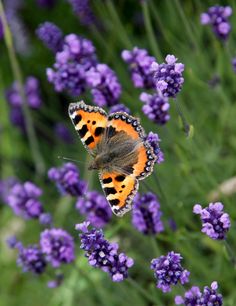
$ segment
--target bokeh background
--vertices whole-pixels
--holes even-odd
[[[96,1],[91,0],[90,6],[96,20],[88,24],[84,23],[81,16],[73,11],[72,4],[65,0],[45,1],[21,1],[5,0],[4,5],[6,12],[13,5],[15,12],[9,19],[17,60],[24,80],[29,76],[35,76],[39,82],[42,105],[36,110],[29,109],[29,115],[35,130],[35,143],[30,143],[25,132],[13,124],[10,115],[12,108],[6,98],[5,92],[12,84],[16,76],[11,67],[12,62],[3,37],[0,42],[0,142],[1,180],[14,177],[22,182],[32,181],[44,191],[41,200],[46,211],[51,212],[56,227],[64,228],[75,238],[76,258],[74,263],[62,266],[60,270],[64,275],[64,280],[58,288],[48,288],[47,283],[54,275],[53,269],[39,277],[29,273],[22,273],[21,268],[16,265],[17,251],[10,249],[5,242],[8,236],[15,235],[25,245],[38,242],[42,227],[37,220],[25,220],[15,215],[9,206],[1,199],[0,214],[0,238],[1,242],[0,257],[1,270],[0,285],[0,305],[51,305],[131,305],[174,305],[174,296],[185,291],[179,284],[169,293],[165,294],[155,287],[155,280],[150,267],[150,260],[173,250],[182,254],[185,267],[191,272],[190,285],[209,286],[215,279],[218,283],[226,306],[234,306],[236,302],[236,272],[223,241],[214,241],[202,233],[199,217],[192,213],[194,203],[201,203],[204,207],[212,200],[221,200],[231,219],[231,228],[227,236],[227,243],[235,256],[236,188],[231,186],[227,195],[224,190],[213,197],[212,191],[217,190],[222,183],[236,175],[236,94],[235,89],[236,77],[231,62],[236,53],[236,1],[217,1],[221,5],[231,5],[233,12],[229,20],[233,29],[225,43],[216,37],[209,26],[200,25],[200,14],[216,3],[212,1],[157,1],[153,0],[141,1]],[[113,283],[107,274],[90,266],[79,247],[80,243],[73,226],[85,219],[75,208],[76,198],[59,194],[53,182],[48,179],[47,172],[51,167],[60,166],[64,163],[57,155],[69,157],[82,161],[78,166],[82,178],[88,181],[89,188],[102,192],[96,172],[87,172],[89,157],[76,134],[68,116],[68,103],[83,99],[89,104],[93,104],[90,92],[74,97],[65,92],[57,93],[47,79],[46,68],[51,67],[55,61],[55,54],[45,47],[35,33],[39,25],[46,21],[54,22],[66,35],[72,33],[83,36],[93,42],[100,62],[105,63],[114,70],[122,86],[121,102],[130,109],[132,114],[139,117],[146,132],[152,131],[161,137],[160,145],[165,157],[165,162],[155,166],[155,174],[139,185],[141,194],[153,189],[159,198],[165,231],[154,235],[144,235],[133,228],[130,212],[120,219],[113,215],[111,221],[103,228],[107,239],[118,242],[121,250],[134,259],[136,264],[129,271],[130,278],[120,283]],[[131,50],[135,46],[145,49],[161,64],[167,54],[174,54],[185,66],[183,87],[177,99],[186,120],[191,127],[189,135],[185,133],[174,100],[170,99],[170,119],[163,127],[152,122],[142,112],[143,103],[138,99],[143,89],[135,88],[130,78],[127,64],[121,58],[122,50]],[[69,134],[66,143],[55,130],[56,124],[63,124]],[[36,165],[32,153],[35,149],[39,155],[43,165]]]

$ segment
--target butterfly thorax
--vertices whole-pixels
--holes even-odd
[[[94,170],[92,169],[111,171],[115,170],[116,171],[121,171],[121,169],[124,169],[123,173],[124,172],[130,172],[125,170],[125,169],[131,169],[132,165],[134,165],[137,160],[137,152],[136,148],[138,144],[137,142],[132,140],[129,136],[129,138],[122,137],[124,138],[118,138],[106,143],[106,146],[101,145],[94,159],[89,166],[89,170]]]

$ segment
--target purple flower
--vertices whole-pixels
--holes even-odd
[[[109,113],[109,114],[117,112],[124,112],[128,114],[130,114],[130,112],[129,108],[128,108],[123,104],[117,104],[115,105],[111,107],[110,106]]]
[[[231,61],[234,72],[236,73],[236,57],[232,58],[232,61]]]
[[[89,25],[95,22],[95,17],[93,13],[89,2],[91,1],[87,0],[68,0],[68,1],[71,5],[75,13],[76,14],[78,15],[82,25]]]
[[[45,7],[43,8],[47,8],[49,9],[54,7],[56,3],[56,0],[37,0],[37,2],[38,6]]]
[[[33,76],[30,76],[26,78],[26,79],[24,87],[26,98],[28,104],[30,108],[37,109],[41,107],[42,102],[41,98],[39,82],[37,78]],[[11,87],[6,90],[6,98],[9,103],[12,107],[21,107],[23,103],[22,99],[20,95],[18,86],[19,86],[17,82],[14,82],[11,86]]]
[[[203,306],[206,305],[220,306],[223,305],[223,300],[222,295],[217,292],[218,287],[218,283],[215,281],[211,284],[211,288],[210,288],[206,286],[204,288],[202,296],[203,304],[202,304]]]
[[[10,112],[10,119],[13,125],[17,127],[24,133],[26,129],[24,117],[24,115],[21,107],[11,107]]]
[[[42,225],[47,226],[51,226],[52,224],[52,215],[49,213],[42,213],[39,217],[39,221]]]
[[[49,22],[45,22],[42,24],[40,24],[36,31],[36,33],[39,39],[43,42],[46,47],[56,53],[56,52],[61,51],[63,44],[63,34],[60,28],[55,25],[54,23]]]
[[[140,101],[144,102],[144,106],[142,108],[143,111],[146,116],[152,121],[158,124],[163,125],[170,119],[169,110],[170,106],[168,102],[168,98],[163,96],[159,93],[153,94],[155,95],[148,94],[143,92],[140,96]]]
[[[231,226],[230,221],[229,215],[223,211],[224,205],[220,202],[216,202],[214,203],[210,203],[208,207],[204,208],[203,209],[201,205],[197,204],[194,206],[193,211],[195,214],[199,214],[201,218],[202,224],[202,232],[209,236],[211,238],[215,240],[221,240],[226,239],[226,234]]]
[[[153,62],[152,65],[152,70],[154,74],[154,81],[157,91],[159,91],[166,97],[171,97],[175,98],[182,88],[182,84],[184,83],[184,79],[182,75],[182,74],[184,70],[184,64],[180,63],[176,63],[177,59],[174,55],[167,55],[165,59],[167,63],[158,64],[157,62]]]
[[[126,50],[122,51],[121,55],[123,59],[129,66],[133,83],[135,87],[148,89],[156,87],[155,86],[153,80],[153,74],[151,70],[151,64],[157,60],[153,57],[148,55],[148,54],[147,50],[135,47],[130,51]]]
[[[164,155],[160,148],[159,144],[161,140],[160,139],[158,135],[158,134],[151,132],[150,131],[146,138],[146,142],[147,140],[153,149],[154,154],[157,156],[156,163],[160,164],[160,163],[164,162]]]
[[[189,278],[190,272],[184,269],[181,265],[182,256],[179,254],[172,251],[165,256],[161,256],[158,258],[153,259],[151,262],[151,269],[154,270],[154,275],[157,280],[157,288],[160,288],[164,293],[167,292],[171,291],[171,285],[176,285],[179,281],[182,285],[186,283],[187,283]]]
[[[64,165],[58,168],[53,168],[49,169],[48,174],[49,179],[55,182],[59,190],[62,194],[67,194],[73,196],[79,196],[84,195],[87,189],[87,183],[84,181],[80,179],[80,175],[79,170],[74,163],[65,163]]]
[[[43,212],[43,208],[41,202],[37,199],[41,196],[42,192],[43,191],[34,184],[30,182],[26,182],[22,184],[18,183],[14,184],[12,188],[9,191],[9,193],[7,197],[7,204],[11,207],[15,214],[22,217],[26,219],[39,218],[40,214]]]
[[[205,25],[210,24],[212,27],[213,32],[214,32],[217,37],[223,40],[227,39],[231,30],[231,26],[228,20],[229,16],[231,16],[232,12],[232,8],[229,6],[224,7],[222,6],[217,5],[209,8],[207,12],[201,14],[201,24]]]
[[[96,66],[91,68],[86,74],[86,78],[88,85],[91,89],[91,92],[93,96],[94,103],[101,107],[106,106],[112,106],[118,103],[121,93],[121,86],[114,71],[105,64],[97,64]]]
[[[199,287],[195,286],[192,287],[192,288],[185,293],[184,297],[178,296],[175,297],[175,304],[178,305],[182,305],[191,306],[191,305],[195,306],[199,306],[203,305],[201,300],[202,294],[200,291]]]
[[[134,203],[132,213],[132,221],[133,225],[136,229],[144,234],[155,234],[159,233],[164,230],[163,224],[161,220],[161,217],[162,213],[160,210],[160,205],[155,194],[149,192],[147,193],[142,195],[138,194],[135,196],[133,203]]]
[[[198,286],[194,286],[189,290],[185,293],[184,297],[178,296],[175,297],[175,303],[176,305],[180,305],[191,306],[191,305],[196,306],[203,306],[208,305],[215,306],[219,306],[223,305],[223,300],[222,295],[217,292],[218,286],[217,282],[215,281],[211,284],[211,288],[207,287],[208,286],[204,287],[203,294],[200,290]]]
[[[55,288],[59,287],[62,283],[64,279],[64,275],[61,273],[59,273],[55,275],[55,279],[48,281],[47,286],[49,288]]]
[[[70,131],[67,127],[67,126],[62,123],[58,122],[60,123],[55,124],[54,129],[54,131],[55,135],[65,143],[68,144],[72,144],[74,141],[74,139]]]
[[[2,39],[4,35],[4,30],[3,25],[0,17],[0,39]]]
[[[21,244],[17,239],[15,235],[11,236],[6,239],[6,242],[9,248],[13,248],[12,249],[17,247],[18,245],[21,246]]]
[[[0,198],[2,201],[3,202],[7,202],[7,199],[9,192],[13,186],[17,183],[18,183],[18,180],[16,178],[12,177],[8,177],[8,178],[4,180],[0,180]]]
[[[47,68],[47,73],[48,81],[54,84],[54,87],[57,92],[67,91],[73,96],[77,96],[84,92],[87,86],[86,81],[86,73],[96,62],[95,48],[90,40],[88,40],[74,34],[70,34],[65,36],[64,43],[62,51],[56,53],[56,61],[52,68]]]
[[[18,252],[17,264],[21,267],[22,267],[23,272],[31,272],[35,274],[42,274],[45,270],[47,264],[43,254],[39,246],[37,245],[31,245],[27,247],[24,247],[19,241],[14,247],[18,249],[19,254]]]
[[[46,256],[46,260],[55,268],[60,266],[61,264],[65,263],[69,263],[73,261],[74,259],[74,241],[70,234],[69,234],[65,231],[66,230],[53,228],[54,229],[47,229],[42,232],[40,236],[40,244],[42,251]]]
[[[84,197],[79,197],[76,204],[76,207],[82,215],[85,215],[87,220],[90,221],[91,225],[99,228],[105,226],[110,220],[112,216],[112,212],[105,197],[98,192],[96,191],[91,191],[86,193]]]
[[[25,4],[25,1],[18,0],[7,0],[9,1],[4,1],[4,4],[6,16],[8,23],[12,33],[15,47],[17,52],[21,54],[22,56],[26,56],[30,55],[31,51],[31,46],[29,38],[29,33],[27,28],[23,21],[21,9],[23,9]]]
[[[119,282],[123,280],[128,277],[128,269],[134,264],[133,259],[128,257],[123,253],[118,253],[118,244],[107,241],[104,237],[103,231],[94,228],[88,230],[89,222],[84,222],[84,223],[76,225],[76,229],[82,232],[79,236],[81,241],[81,249],[85,250],[85,255],[88,259],[89,264],[94,267],[99,268],[108,273],[114,282]]]

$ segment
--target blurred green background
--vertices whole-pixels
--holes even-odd
[[[102,24],[102,28],[82,26],[68,2],[58,0],[52,9],[39,8],[34,0],[25,1],[19,14],[25,27],[30,49],[28,54],[17,54],[23,76],[33,75],[39,78],[42,91],[43,107],[38,111],[32,111],[31,115],[36,131],[39,149],[44,161],[46,169],[63,163],[56,156],[61,155],[87,161],[87,155],[74,131],[67,113],[68,103],[74,100],[68,95],[55,93],[52,85],[47,81],[45,69],[54,63],[54,55],[36,38],[35,31],[39,24],[45,21],[55,22],[66,34],[75,33],[91,39],[96,47],[99,60],[115,70],[123,87],[122,102],[130,108],[133,114],[140,117],[145,130],[158,133],[162,140],[161,147],[165,155],[165,162],[155,168],[160,187],[152,175],[147,180],[147,184],[159,194],[165,227],[164,232],[153,237],[145,236],[138,232],[132,227],[129,213],[120,220],[113,215],[112,222],[104,228],[106,237],[121,244],[119,248],[135,260],[135,265],[130,271],[131,280],[126,280],[121,283],[112,283],[108,275],[89,266],[79,247],[79,241],[73,225],[84,219],[74,209],[74,199],[67,197],[60,197],[54,185],[47,180],[46,173],[42,176],[36,175],[29,144],[26,138],[17,128],[13,127],[9,119],[9,107],[4,97],[4,91],[14,80],[6,47],[3,40],[0,43],[0,126],[0,163],[1,177],[17,176],[21,181],[31,180],[43,189],[42,201],[47,210],[53,213],[56,226],[66,228],[75,238],[77,249],[76,263],[61,268],[66,277],[60,288],[50,289],[45,286],[51,275],[34,276],[29,273],[23,274],[20,268],[16,266],[16,252],[7,248],[5,241],[9,235],[16,234],[25,244],[38,242],[41,228],[37,221],[25,221],[13,215],[11,209],[2,203],[0,207],[0,264],[1,268],[0,285],[0,306],[55,305],[125,305],[174,305],[174,296],[183,293],[183,287],[177,286],[171,293],[165,294],[155,287],[155,280],[149,267],[151,259],[173,250],[181,253],[184,258],[184,266],[191,272],[190,285],[205,286],[216,280],[224,297],[224,306],[236,306],[236,272],[229,259],[223,242],[212,240],[200,232],[201,226],[199,218],[192,213],[192,208],[195,203],[200,203],[205,207],[209,202],[209,193],[223,182],[236,175],[236,76],[231,65],[231,59],[236,53],[236,1],[219,1],[218,4],[232,6],[233,14],[230,19],[232,31],[226,44],[220,43],[211,31],[210,27],[202,26],[199,20],[200,14],[216,3],[212,1],[184,1],[178,0],[154,1],[124,1],[91,1],[93,11]],[[185,65],[184,84],[178,99],[188,123],[192,125],[192,133],[189,138],[185,135],[173,101],[171,101],[171,120],[163,127],[158,126],[148,120],[141,112],[142,103],[138,100],[141,90],[133,88],[127,68],[120,55],[122,50],[135,47],[146,48],[152,56],[156,56],[158,62],[162,62],[167,54],[173,54]],[[223,202],[226,210],[230,215],[232,224],[227,241],[235,254],[236,212],[235,208],[236,196],[234,192],[229,196],[222,195],[217,198]],[[52,127],[55,122],[62,122],[67,125],[75,139],[75,144],[67,145],[55,137]],[[89,180],[89,186],[101,191],[96,173],[88,177],[86,162],[79,166],[83,177]],[[171,218],[178,224],[175,232],[170,229],[167,221]],[[87,103],[91,104],[91,96],[82,96]],[[145,186],[140,183],[140,192],[147,192]]]

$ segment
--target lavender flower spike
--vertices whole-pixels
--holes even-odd
[[[194,286],[192,288],[185,293],[184,297],[180,296],[176,296],[175,299],[175,304],[178,305],[186,305],[186,306],[190,305],[201,306],[202,304],[201,300],[202,294],[199,288],[200,287]]]
[[[160,205],[155,194],[149,192],[143,195],[137,194],[134,199],[134,203],[132,213],[132,222],[134,226],[136,229],[144,234],[156,234],[164,230],[163,224],[161,220],[161,216],[162,214],[160,210]]]
[[[75,164],[71,163],[65,163],[62,167],[49,169],[48,174],[49,179],[50,179],[55,182],[60,192],[65,195],[66,194],[73,196],[79,196],[84,195],[87,189],[87,183],[84,181],[80,179],[80,175],[79,170]]]
[[[47,229],[42,232],[40,238],[40,244],[42,251],[46,256],[47,261],[51,263],[51,265],[55,268],[60,266],[61,264],[66,263],[71,263],[74,259],[74,242],[72,237],[65,230],[53,228],[51,229]]]
[[[42,194],[42,190],[32,183],[30,182],[26,182],[22,184],[20,183],[15,183],[11,189],[10,190],[8,195],[6,199],[7,204],[11,207],[15,214],[26,219],[39,218],[39,217],[43,211],[43,207],[41,203],[38,199],[41,195]]]
[[[74,141],[74,139],[71,132],[67,127],[66,125],[60,122],[59,122],[55,124],[54,128],[54,132],[57,138],[58,138],[64,142],[64,143],[68,144],[72,144]]]
[[[159,91],[166,97],[170,97],[175,98],[180,91],[181,91],[184,80],[182,74],[184,70],[184,64],[180,63],[176,63],[177,59],[174,55],[167,55],[165,59],[167,63],[158,64],[157,62],[153,62],[151,68],[153,72],[154,81],[157,91]]]
[[[231,26],[228,19],[231,16],[232,12],[232,8],[229,6],[224,7],[222,6],[216,5],[211,7],[210,7],[207,12],[201,14],[200,18],[201,24],[206,25],[210,24],[212,27],[212,29],[216,36],[220,39],[224,41],[227,39],[231,30]]]
[[[130,114],[130,111],[128,107],[127,107],[123,104],[117,104],[113,106],[112,106],[109,111],[109,114],[117,112],[124,112],[128,114]]]
[[[121,86],[116,75],[114,71],[105,64],[97,64],[96,67],[92,67],[86,74],[87,85],[91,88],[91,92],[93,96],[94,103],[101,107],[108,106],[112,106],[118,103],[121,93]]]
[[[159,144],[161,140],[158,135],[158,134],[151,132],[150,131],[145,140],[149,142],[149,143],[153,149],[154,154],[157,156],[156,163],[160,164],[160,163],[164,162],[164,155],[160,148],[160,146]]]
[[[71,4],[74,11],[79,17],[80,20],[83,25],[89,25],[95,23],[96,19],[92,11],[89,0],[69,0],[67,1]]]
[[[156,59],[148,54],[147,50],[134,47],[132,51],[127,50],[123,50],[121,55],[124,61],[128,64],[129,64],[129,68],[134,86],[138,88],[144,88],[146,89],[155,88],[155,86],[153,80],[153,74],[151,70],[151,64],[156,61]]]
[[[144,106],[142,108],[143,111],[146,116],[152,121],[160,125],[164,125],[170,118],[169,112],[169,108],[170,106],[168,102],[168,98],[163,96],[159,93],[153,94],[155,95],[148,94],[143,92],[140,96],[140,101],[144,102]]]
[[[189,290],[185,292],[184,297],[180,296],[176,296],[175,299],[175,303],[176,305],[195,306],[203,306],[208,305],[215,306],[219,306],[223,305],[223,300],[222,295],[217,292],[218,286],[217,282],[215,281],[211,283],[211,288],[207,287],[208,286],[204,287],[204,289],[202,293],[199,288],[200,287],[194,286]]]
[[[221,240],[226,239],[226,234],[231,226],[230,221],[229,215],[223,211],[224,206],[221,202],[217,202],[215,203],[210,203],[208,207],[204,208],[203,209],[201,205],[197,204],[194,206],[193,211],[195,214],[199,214],[201,218],[202,224],[202,232],[209,236],[211,238],[215,240]]]
[[[219,306],[223,305],[223,300],[222,295],[217,292],[218,287],[218,283],[215,281],[211,283],[211,288],[210,288],[206,286],[204,288],[202,298],[203,304],[201,305],[215,305]]]
[[[182,256],[179,254],[172,251],[165,256],[161,256],[158,258],[153,259],[151,262],[151,269],[154,270],[154,275],[157,280],[157,288],[159,288],[165,293],[171,291],[171,285],[175,285],[179,282],[182,284],[188,283],[189,279],[190,272],[183,268],[181,265]]]
[[[128,257],[123,253],[118,253],[118,244],[107,241],[104,237],[103,231],[93,228],[90,230],[88,227],[90,222],[84,222],[84,223],[76,225],[76,229],[82,232],[79,236],[81,241],[81,249],[85,250],[85,255],[88,259],[89,264],[94,267],[99,268],[110,275],[110,276],[114,282],[119,282],[123,280],[128,277],[128,270],[133,264],[133,259]]]
[[[64,43],[61,51],[56,53],[55,57],[56,61],[52,68],[47,68],[47,75],[48,81],[54,84],[54,87],[57,92],[67,91],[71,96],[77,96],[84,92],[87,86],[86,81],[86,73],[90,68],[96,64],[97,60],[96,61],[95,48],[91,41],[83,38],[74,34],[70,34],[64,37]]]
[[[28,105],[32,108],[35,109],[41,108],[40,107],[42,103],[40,92],[40,87],[39,82],[37,78],[33,76],[29,76],[28,78],[27,76],[24,87]],[[21,107],[23,104],[20,93],[19,92],[19,86],[17,82],[14,82],[6,91],[6,98],[9,103],[12,107]]]
[[[90,221],[91,225],[96,227],[99,228],[105,226],[110,220],[112,216],[112,212],[105,197],[96,191],[90,191],[86,193],[85,197],[79,197],[76,204],[76,207],[82,215],[85,215],[87,220]]]
[[[17,265],[18,265],[22,267],[23,272],[31,272],[35,274],[41,274],[44,272],[47,265],[46,261],[42,252],[39,246],[37,245],[29,245],[28,247],[24,247],[21,242],[16,241],[15,239],[15,244],[11,247],[18,249],[19,254],[18,252]]]
[[[232,62],[232,67],[235,73],[236,73],[236,57],[232,58],[231,64]]]
[[[63,45],[63,34],[60,28],[55,25],[54,23],[49,22],[45,22],[42,24],[40,24],[36,31],[36,33],[39,39],[43,42],[46,47],[56,53],[57,52],[61,50]]]

